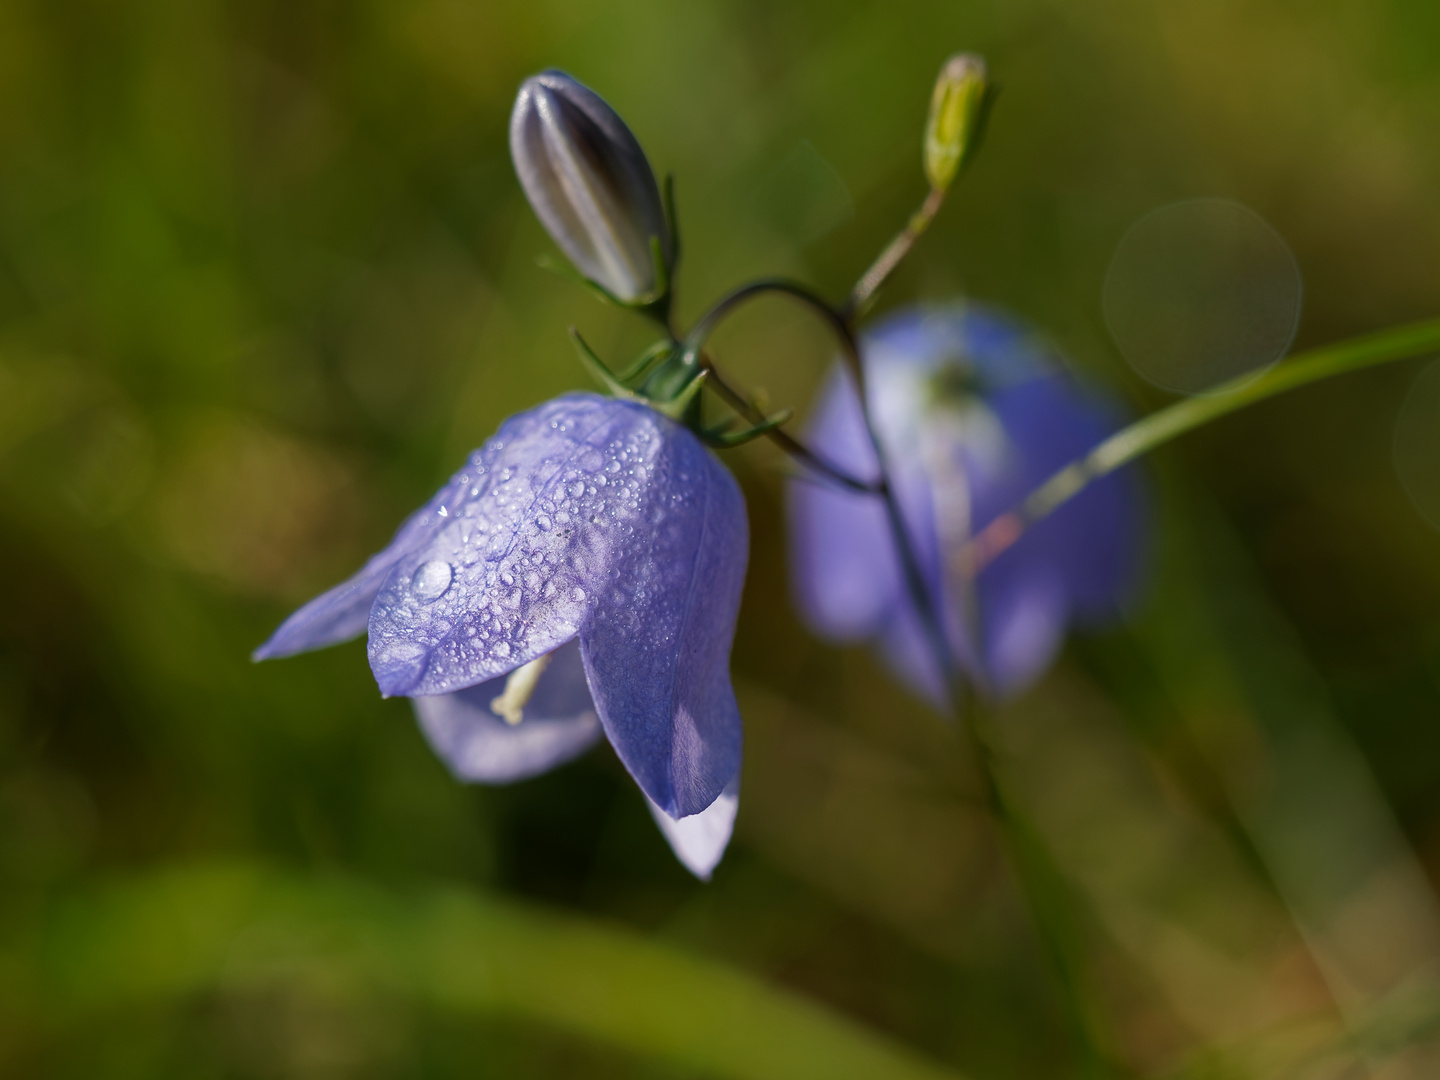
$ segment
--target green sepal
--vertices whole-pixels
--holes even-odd
[[[702,432],[701,436],[707,444],[718,449],[732,448],[754,440],[781,426],[793,417],[795,410],[787,408],[769,417],[765,420],[743,431],[730,433],[720,429],[712,429]]]
[[[626,384],[632,383],[648,372],[656,361],[667,357],[672,353],[675,347],[672,341],[661,340],[654,343],[643,352],[631,366],[619,375],[619,379]]]
[[[696,401],[708,374],[707,370],[700,370],[684,387],[678,394],[668,400],[649,400],[649,404],[658,411],[678,422],[684,419],[692,404]]]
[[[650,235],[649,242],[656,283],[656,288],[626,306],[656,323],[668,334],[672,333],[670,323],[672,299],[670,287],[671,283],[670,269],[665,265],[661,237]]]
[[[646,400],[633,392],[618,378],[588,345],[575,327],[571,327],[568,332],[587,371],[613,396],[629,400],[642,401]]]

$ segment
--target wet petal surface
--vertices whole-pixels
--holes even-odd
[[[677,436],[694,437],[644,405],[586,394],[571,394],[510,419],[472,460],[468,483],[444,509],[447,523],[395,561],[378,594],[369,619],[369,656],[378,683],[385,694],[417,696],[447,693],[502,675],[576,637],[620,561],[632,561],[645,536],[644,513],[656,497],[656,463]]]
[[[635,517],[633,539],[622,551],[597,601],[591,622],[581,633],[582,654],[601,719],[620,758],[648,796],[675,818],[695,813],[710,805],[738,770],[741,738],[739,714],[729,676],[729,658],[746,566],[748,536],[744,500],[731,474],[686,430],[675,426],[651,464],[656,473],[640,514]]]

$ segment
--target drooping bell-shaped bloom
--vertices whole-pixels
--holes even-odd
[[[871,411],[913,547],[956,666],[988,692],[1002,696],[1020,691],[1042,673],[1056,655],[1070,623],[1098,620],[1115,611],[1137,580],[1143,547],[1143,509],[1135,475],[1124,471],[1101,479],[1031,529],[972,579],[960,555],[964,543],[1041,483],[1120,426],[1117,410],[1073,379],[1036,336],[993,310],[967,303],[905,311],[879,324],[861,343]],[[795,480],[789,490],[792,577],[799,609],[811,628],[831,641],[872,641],[898,676],[921,695],[940,705],[949,700],[943,672],[912,600],[881,500],[806,480]],[[851,377],[837,365],[823,389],[806,436],[813,450],[854,474],[873,480],[878,470]]]
[[[690,431],[642,403],[577,392],[511,418],[357,575],[297,610],[254,655],[262,660],[327,646],[367,632],[370,664],[383,694],[411,696],[425,736],[458,777],[472,781],[507,782],[540,773],[583,752],[603,734],[642,790],[678,857],[699,876],[707,877],[728,841],[738,803],[741,725],[727,666],[748,556],[745,504],[733,477]]]
[[[640,143],[616,112],[598,95],[563,72],[549,71],[527,79],[520,89],[511,118],[510,137],[512,158],[523,190],[544,227],[581,273],[625,304],[642,303],[654,298],[673,268],[675,248],[657,183]]]

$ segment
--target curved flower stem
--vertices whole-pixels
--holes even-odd
[[[848,490],[858,494],[879,494],[879,485],[853,476],[839,468],[811,449],[779,428],[774,428],[764,432],[764,437],[775,443],[783,452],[817,474]],[[766,418],[750,399],[726,380],[710,356],[702,352],[699,357],[699,365],[710,374],[706,385],[749,421],[756,424],[763,423]]]
[[[1177,437],[1220,417],[1288,390],[1343,373],[1440,351],[1440,319],[1432,319],[1391,329],[1303,353],[1257,377],[1242,375],[1208,394],[1178,401],[1132,424],[1103,441],[1089,453],[1059,470],[1013,509],[993,520],[962,548],[959,557],[967,574],[976,574],[1034,525],[1084,489],[1088,484]]]
[[[864,370],[851,322],[820,296],[802,284],[785,279],[761,279],[739,288],[715,304],[691,329],[683,342],[686,353],[698,358],[705,339],[724,318],[749,301],[770,294],[785,295],[805,305],[822,318],[842,345],[842,357],[856,385],[867,432],[878,466],[878,480],[866,486],[866,491],[882,499],[912,601],[916,607],[929,643],[940,665],[948,688],[960,687],[963,682],[932,592],[926,582],[891,482],[886,453],[871,418]]]
[[[847,323],[852,323],[866,308],[879,288],[910,251],[935,218],[944,200],[946,191],[932,188],[919,209],[912,216],[905,227],[891,242],[857,282],[840,313]]]
[[[710,363],[702,354],[703,342],[722,320],[748,301],[769,294],[785,295],[807,306],[824,320],[842,345],[842,356],[855,383],[867,431],[878,466],[878,480],[862,489],[883,501],[908,590],[980,774],[985,804],[1027,902],[1045,953],[1054,968],[1064,1007],[1091,1070],[1108,1073],[1066,949],[1068,914],[1063,880],[1048,858],[1041,843],[1008,798],[1002,785],[994,747],[979,716],[975,695],[956,658],[936,598],[925,578],[893,487],[886,454],[871,416],[865,375],[852,323],[856,294],[864,301],[909,249],[940,204],[938,199],[927,200],[928,216],[922,222],[920,213],[862,280],[843,313],[802,284],[782,279],[759,280],[737,289],[712,307],[684,338],[683,348],[696,364]],[[717,379],[714,388],[733,404],[749,406],[742,394]],[[803,454],[797,460],[811,464]]]

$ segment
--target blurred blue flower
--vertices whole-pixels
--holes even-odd
[[[501,783],[540,773],[579,754],[604,734],[640,787],[682,863],[706,878],[728,842],[737,806],[742,727],[727,668],[747,559],[745,503],[733,478],[691,432],[642,403],[577,392],[511,418],[357,575],[297,610],[254,655],[261,660],[331,645],[367,631],[370,664],[383,694],[412,696],[425,735],[458,777]]]
[[[881,323],[861,343],[872,416],[890,465],[898,501],[956,664],[983,689],[1001,696],[1018,692],[1040,675],[1054,658],[1070,622],[1096,620],[1114,611],[1137,579],[1143,546],[1143,513],[1135,476],[1126,470],[1098,481],[1025,534],[971,581],[956,556],[965,541],[1019,501],[1057,469],[1087,451],[1119,426],[1117,410],[1078,385],[1035,335],[990,309],[969,303],[907,310]],[[819,635],[835,641],[872,640],[901,680],[936,705],[947,702],[944,678],[911,599],[881,501],[807,480],[792,481],[789,494],[792,577],[801,615]],[[837,365],[822,392],[806,437],[813,449],[858,477],[875,478],[877,466],[850,375]]]

